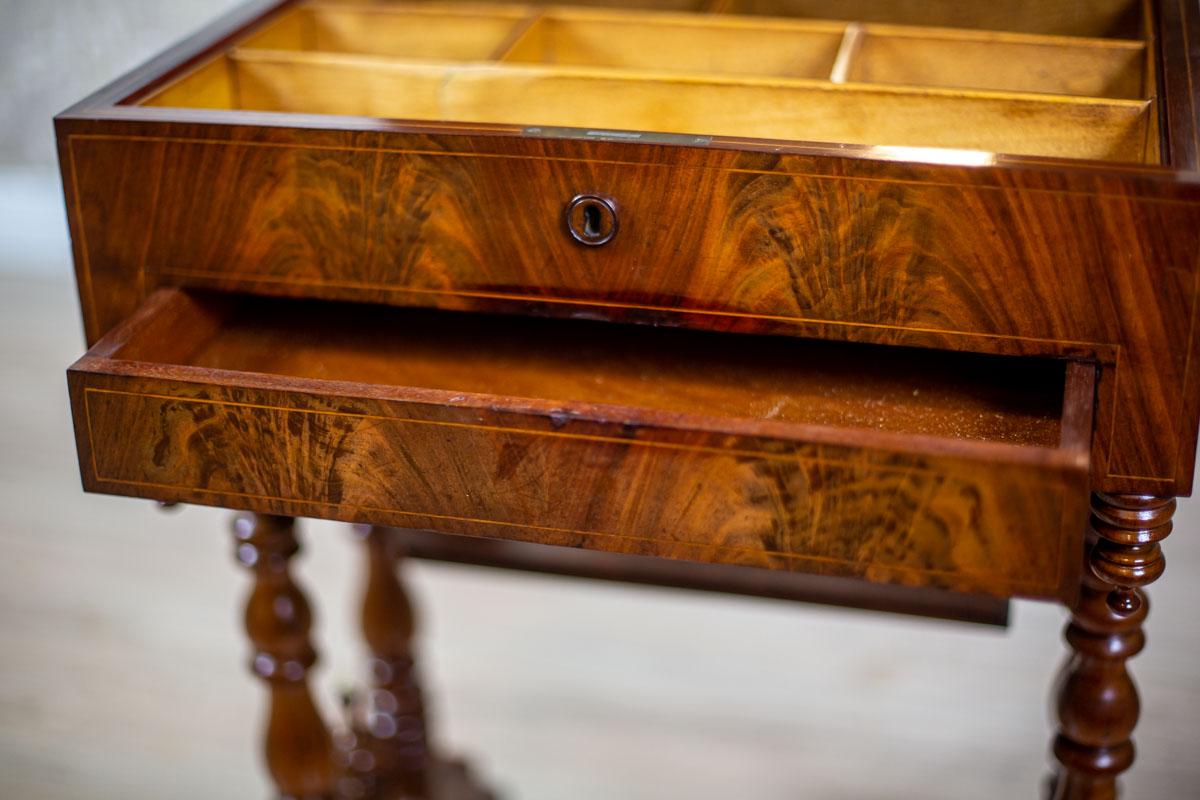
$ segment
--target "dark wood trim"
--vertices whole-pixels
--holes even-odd
[[[1072,651],[1059,676],[1054,696],[1059,726],[1052,750],[1059,765],[1053,784],[1052,800],[1111,800],[1117,796],[1117,778],[1133,764],[1135,751],[1132,735],[1141,711],[1138,692],[1126,664],[1145,647],[1144,623],[1150,606],[1142,589],[1162,575],[1165,566],[1159,542],[1171,533],[1176,502],[1173,497],[1092,495],[1088,542],[1090,548],[1080,594],[1064,636]]]
[[[1197,118],[1196,94],[1200,87],[1200,4],[1186,0],[1155,0],[1155,11],[1160,61],[1158,67],[1160,111],[1164,141],[1164,162],[1173,169],[1194,172],[1200,168],[1200,122]]]
[[[994,171],[1000,174],[1027,171],[1039,174],[1073,174],[1116,179],[1145,176],[1184,184],[1178,170],[1157,164],[1119,163],[1098,160],[995,154],[987,165],[963,164],[951,157],[943,161],[935,158],[938,148],[930,148],[919,156],[910,149],[885,150],[866,145],[713,136],[706,144],[660,142],[649,143],[616,139],[526,136],[524,126],[496,123],[455,123],[369,117],[278,112],[123,105],[100,105],[85,107],[86,101],[58,115],[55,120],[85,120],[138,123],[172,123],[229,127],[272,128],[426,135],[447,135],[481,137],[519,137],[539,141],[574,141],[586,145],[602,142],[624,149],[632,162],[642,163],[638,154],[654,148],[677,149],[728,150],[775,155],[793,155],[862,162],[883,166],[895,164],[903,168]],[[145,86],[146,93],[171,79],[188,65],[182,63],[178,69]],[[203,60],[203,53],[191,62]]]
[[[243,514],[234,520],[235,559],[253,575],[254,583],[246,603],[244,624],[253,648],[250,670],[268,689],[269,702],[262,749],[268,771],[281,797],[328,800],[334,796],[335,768],[332,739],[309,687],[310,674],[319,657],[309,635],[313,617],[306,595],[291,575],[290,564],[300,549],[293,518]]]
[[[1035,157],[997,157],[992,165],[967,165],[888,158],[868,146],[789,143],[769,140],[715,139],[706,146],[577,138],[545,138],[524,135],[520,126],[454,124],[325,115],[130,106],[113,106],[79,114],[65,112],[56,118],[60,147],[70,138],[122,141],[172,141],[339,150],[348,147],[393,152],[426,152],[448,155],[502,156],[560,160],[719,168],[735,161],[739,170],[848,179],[861,178],[936,186],[966,186],[1045,193],[1077,193],[1150,199],[1154,202],[1200,202],[1200,173],[1181,172],[1160,165],[1120,164]]]

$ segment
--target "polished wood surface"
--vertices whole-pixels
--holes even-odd
[[[478,784],[465,762],[438,757],[427,744],[422,701],[411,648],[414,623],[410,603],[395,573],[397,552],[389,531],[374,529],[365,534],[367,573],[362,612],[363,634],[373,656],[371,663],[372,682],[365,703],[335,735],[320,716],[309,687],[309,674],[318,657],[308,635],[313,620],[306,596],[290,574],[290,562],[300,549],[291,517],[244,514],[233,520],[236,560],[254,573],[255,581],[246,608],[246,629],[255,648],[251,668],[269,687],[269,707],[264,732],[265,764],[281,800],[492,800],[493,795]]]
[[[339,735],[337,758],[343,774],[338,783],[338,800],[496,800],[495,796],[479,782],[465,761],[440,757],[431,739],[415,651],[416,615],[408,593],[397,572],[402,553],[393,530],[363,525],[357,530],[364,549],[365,575],[361,612],[362,633],[370,654],[369,669],[370,679],[363,702],[351,710],[350,726]]]
[[[993,594],[1072,598],[1077,589],[1094,371],[1091,366],[1002,361],[974,356],[764,339],[760,355],[745,355],[714,334],[563,322],[308,304],[239,302],[167,290],[71,369],[70,378],[85,487],[95,490],[280,513],[309,515],[709,562],[750,565]]]
[[[1054,781],[1052,800],[1114,800],[1117,796],[1117,776],[1133,765],[1134,748],[1131,736],[1140,712],[1138,692],[1125,663],[1143,649],[1145,642],[1143,626],[1150,606],[1140,588],[1160,577],[1164,565],[1158,543],[1171,532],[1176,499],[1139,496],[1112,496],[1097,494],[1092,499],[1089,570],[1084,579],[1082,595],[1075,606],[1065,637],[1074,653],[1064,666],[1056,689],[1059,732],[1052,749],[1061,767]]]
[[[266,766],[283,798],[330,798],[334,789],[333,743],[315,705],[308,684],[308,674],[318,657],[308,635],[312,619],[307,599],[290,574],[289,563],[299,550],[291,519],[266,515],[243,515],[234,520],[236,560],[254,574],[254,582],[245,613],[246,630],[255,649],[251,664],[252,672],[268,684],[270,697],[264,744]]]
[[[1200,10],[1194,3],[1161,1],[1155,4],[1155,13],[1152,18],[1155,35],[1161,45],[1155,59],[1159,69],[1159,79],[1162,87],[1161,102],[1164,107],[1165,140],[1169,142],[1169,160],[1177,169],[1195,171],[1200,167],[1200,116],[1197,112],[1195,75],[1200,65],[1200,55],[1194,43],[1200,30]]]
[[[370,527],[361,533],[366,553],[366,576],[362,610],[363,633],[371,654],[370,669],[371,681],[368,705],[365,711],[364,729],[373,745],[370,749],[373,776],[385,784],[397,782],[416,794],[428,791],[429,737],[423,697],[417,672],[413,643],[416,624],[412,603],[396,574],[400,552],[392,532],[384,528]]]
[[[364,549],[365,575],[361,612],[362,633],[370,654],[370,681],[364,695],[351,698],[348,725],[337,734],[335,756],[340,773],[335,792],[336,800],[494,800],[494,796],[478,783],[465,761],[444,759],[435,753],[428,734],[424,702],[414,655],[415,617],[410,599],[397,574],[399,551],[393,531],[366,525],[358,531]]]

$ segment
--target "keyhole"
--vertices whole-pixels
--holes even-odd
[[[614,201],[609,198],[589,194],[575,196],[568,204],[565,211],[566,228],[571,237],[581,244],[589,246],[599,246],[607,243],[615,236],[618,227],[617,210]]]
[[[585,237],[592,239],[598,238],[602,235],[601,226],[601,213],[599,207],[594,204],[589,204],[584,207],[583,212],[583,233]]]

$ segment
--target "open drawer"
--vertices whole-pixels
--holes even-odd
[[[69,379],[84,485],[92,491],[724,564],[736,564],[998,595],[1071,598],[1079,582],[1095,369],[1087,364],[617,325],[161,290],[70,369]]]

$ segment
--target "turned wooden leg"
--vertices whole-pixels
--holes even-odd
[[[357,773],[366,793],[379,792],[389,786],[402,788],[405,796],[425,797],[427,793],[427,774],[430,763],[423,699],[418,680],[412,645],[415,628],[413,608],[398,575],[399,553],[393,531],[380,527],[359,528],[365,551],[365,588],[361,609],[362,632],[370,653],[370,686],[353,733],[347,766],[351,774]]]
[[[265,760],[270,774],[282,798],[328,798],[333,795],[334,773],[331,737],[316,708],[307,683],[308,672],[316,661],[316,653],[308,637],[312,618],[308,601],[289,573],[289,561],[300,549],[294,533],[294,521],[289,518],[250,514],[237,516],[234,525],[237,561],[254,573],[254,584],[245,608],[245,626],[254,647],[251,669],[270,689],[270,702],[265,737]]]
[[[1081,596],[1064,634],[1073,652],[1061,672],[1057,686],[1057,710],[1060,726],[1052,749],[1060,765],[1054,784],[1053,800],[1112,800],[1117,797],[1117,777],[1134,762],[1134,746],[1131,738],[1140,710],[1137,690],[1125,662],[1142,650],[1145,640],[1142,626],[1150,606],[1141,588],[1160,577],[1165,566],[1159,543],[1171,532],[1175,499],[1146,496],[1108,495],[1097,493],[1092,496],[1088,556]]]

